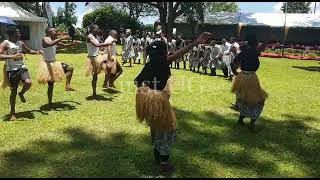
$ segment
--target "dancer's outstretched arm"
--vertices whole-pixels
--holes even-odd
[[[197,44],[202,44],[206,42],[212,35],[211,33],[207,32],[203,32],[203,33],[199,35],[197,39],[193,42],[189,44],[181,49],[180,49],[173,54],[169,56],[168,56],[167,60],[169,64],[170,63],[180,58],[195,46],[199,45]]]
[[[92,37],[88,36],[87,37],[87,42],[89,42],[95,46],[98,47],[106,47],[112,45],[113,42],[118,42],[117,41],[116,39],[112,42],[110,43],[98,43],[95,41],[94,40]]]
[[[29,48],[25,43],[21,41],[22,45],[22,49],[25,54],[43,54],[42,50],[40,50],[36,51]]]
[[[64,36],[62,37],[61,37],[57,39],[51,41],[47,38],[45,36],[42,40],[42,44],[43,48],[45,48],[56,45],[61,41],[67,39],[71,38],[68,36]]]
[[[63,48],[70,48],[79,44],[81,43],[78,41],[74,41],[73,43],[69,44],[61,43],[63,42],[58,42],[58,47]]]

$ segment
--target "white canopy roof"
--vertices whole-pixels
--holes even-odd
[[[36,16],[29,12],[25,10],[19,6],[12,2],[0,2],[0,16],[5,16],[11,18],[12,20],[23,21],[41,22],[45,22],[46,20],[45,18]]]
[[[279,27],[283,27],[285,19],[285,14],[281,13],[223,13],[209,13],[205,14],[205,18],[204,23],[209,24],[237,24],[256,25],[270,26]],[[300,14],[286,13],[286,27],[320,27],[320,14]],[[176,19],[176,23],[182,23],[186,20],[182,15]]]

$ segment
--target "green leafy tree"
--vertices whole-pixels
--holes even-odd
[[[121,29],[125,29],[129,28],[133,30],[133,32],[137,31],[137,30],[141,32],[142,30],[142,23],[141,23],[134,18],[128,16],[130,15],[124,11],[122,11],[117,9],[112,6],[104,6],[102,7],[97,9],[92,12],[85,15],[84,14],[83,21],[83,28],[87,28],[93,23],[98,25],[102,30],[106,32],[112,29],[116,30],[121,33]]]
[[[126,11],[129,15],[131,17],[137,19],[140,17],[147,16],[153,16],[157,15],[157,11],[153,7],[148,5],[144,3],[138,2],[91,2],[87,2],[86,5],[88,5],[94,8],[96,8],[106,6],[112,6],[116,9],[118,10],[122,10]]]
[[[152,24],[146,24],[148,25],[144,25],[143,28],[143,32],[153,32],[154,28],[154,25]]]
[[[172,37],[173,36],[173,32],[174,22],[176,18],[182,15],[186,16],[188,21],[191,22],[199,21],[203,22],[204,18],[205,2],[143,2],[157,9],[159,13],[160,19],[160,24],[162,28],[162,32],[168,37]]]
[[[286,10],[286,3],[287,3],[287,13],[309,13],[311,9],[310,4],[311,6],[311,2],[289,2],[284,2],[281,8],[281,9],[284,13]]]
[[[57,13],[57,14],[54,18],[54,23],[59,31],[69,31],[77,22],[77,17],[75,14],[76,4],[74,3],[65,2],[65,4],[64,8],[59,7]]]
[[[237,2],[208,2],[204,3],[206,4],[206,11],[209,12],[226,12],[235,13],[239,12],[240,9],[239,8],[237,4],[235,3]]]
[[[40,4],[40,2],[15,2],[16,4],[24,9],[29,12],[35,15],[43,17],[44,15],[43,10]]]

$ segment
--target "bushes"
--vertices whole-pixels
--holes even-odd
[[[320,55],[319,51],[309,51],[309,53],[304,53],[302,54],[301,50],[298,50],[290,48],[285,48],[283,51],[284,51],[283,55],[286,56],[306,56],[315,57],[319,57]],[[282,51],[281,49],[271,50],[273,49],[267,49],[263,52],[266,53],[271,53],[278,54],[282,55]]]
[[[120,33],[121,28],[126,29],[131,29],[134,34],[137,30],[141,32],[142,30],[142,23],[135,19],[130,17],[126,12],[115,9],[111,6],[104,6],[100,8],[99,8],[92,12],[83,16],[83,28],[88,28],[91,24],[92,23],[96,24],[104,31],[108,31],[112,29],[116,30]]]
[[[317,57],[317,54],[313,53],[308,53],[307,56],[312,57]]]

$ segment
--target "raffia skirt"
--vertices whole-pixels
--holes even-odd
[[[112,74],[116,74],[117,72],[117,61],[116,56],[111,56],[111,61],[108,60],[108,54],[104,54],[103,57],[104,55],[104,60],[107,62],[102,65],[102,69],[106,70],[106,72],[110,72]]]
[[[146,122],[151,128],[159,132],[174,132],[176,129],[176,117],[169,100],[170,95],[169,88],[166,88],[162,91],[157,90],[153,90],[148,87],[141,87],[137,89],[136,98],[136,113],[137,119],[141,122],[147,121]]]
[[[237,95],[238,102],[239,104],[240,114],[246,117],[251,117],[249,118],[257,119],[260,115],[263,109],[265,100],[268,98],[268,94],[261,88],[260,83],[258,77],[255,72],[241,71],[235,78],[233,82],[233,85],[231,91]]]
[[[84,74],[87,76],[100,74],[102,70],[105,71],[106,71],[105,66],[103,66],[104,57],[103,54],[99,54],[98,56],[94,57],[91,56],[90,58],[88,55],[86,64],[85,69],[86,73]]]
[[[6,89],[4,88],[9,87],[9,83],[10,85],[9,81],[6,69],[6,65],[4,65],[3,68],[3,77],[2,75],[3,79],[0,83],[0,87],[3,89]]]
[[[41,60],[39,66],[38,79],[38,83],[41,84],[46,84],[49,82],[61,82],[64,78],[65,77],[65,73],[62,65],[60,61],[49,62]]]

